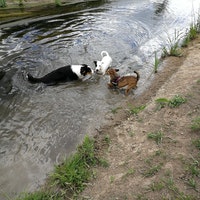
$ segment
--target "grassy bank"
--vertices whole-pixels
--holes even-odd
[[[106,161],[98,156],[97,145],[94,139],[86,135],[83,142],[77,149],[76,153],[72,155],[61,163],[61,164],[55,167],[54,171],[50,175],[45,186],[40,190],[33,193],[24,193],[19,196],[16,200],[61,200],[75,198],[78,194],[84,190],[91,178],[95,177],[95,173],[92,168],[98,165],[104,166],[108,166],[107,165]]]

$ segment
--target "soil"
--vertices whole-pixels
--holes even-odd
[[[139,199],[143,200],[178,199],[196,200],[200,198],[200,153],[198,148],[194,145],[194,141],[200,139],[200,130],[191,130],[191,125],[193,120],[200,116],[200,38],[197,38],[187,49],[183,49],[183,57],[170,57],[165,59],[163,63],[164,67],[158,71],[151,86],[141,95],[133,100],[127,100],[127,104],[113,112],[110,117],[110,123],[96,132],[96,141],[97,153],[108,162],[108,167],[103,166],[94,168],[94,178],[80,195],[78,199],[103,200],[123,200],[125,199],[130,200]],[[186,102],[177,107],[173,108],[166,105],[161,108],[155,100],[161,98],[171,99],[176,95],[186,98]],[[145,109],[136,114],[130,114],[130,104],[134,107],[145,105]],[[162,133],[161,141],[157,142],[153,139],[149,138],[150,133]]]

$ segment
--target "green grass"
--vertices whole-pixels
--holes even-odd
[[[165,98],[160,98],[155,100],[157,104],[157,109],[159,109],[160,111],[160,109],[165,107],[167,104],[168,106],[169,100]]]
[[[135,169],[129,168],[127,172],[124,174],[122,178],[125,179],[135,174]]]
[[[146,106],[144,105],[140,105],[142,106],[135,107],[131,105],[129,107],[130,113],[134,115],[138,115],[139,113],[140,112],[145,109]]]
[[[186,98],[183,97],[179,95],[175,95],[172,99],[160,98],[155,100],[157,104],[157,108],[160,109],[165,107],[166,106],[170,106],[168,107],[174,108],[179,107],[179,106],[187,101]]]
[[[62,198],[57,196],[58,195],[56,195],[52,193],[39,191],[37,192],[30,194],[32,193],[26,193],[19,195],[21,196],[16,199],[17,200],[62,200]]]
[[[147,169],[143,174],[145,177],[151,177],[155,175],[157,173],[158,173],[161,168],[161,164],[159,164],[154,166],[153,166]]]
[[[99,165],[105,168],[109,167],[110,166],[107,160],[102,158],[100,158],[99,161]]]
[[[163,47],[162,52],[162,56],[163,58],[169,56],[174,56],[178,57],[182,56],[182,52],[180,46],[180,42],[182,38],[182,33],[178,31],[175,30],[174,35],[174,37],[172,37],[168,36],[167,42],[167,46]]]
[[[195,146],[197,148],[200,150],[200,139],[196,139],[198,140],[195,140],[192,142]]]
[[[169,107],[173,108],[178,107],[182,104],[186,102],[186,99],[183,97],[179,95],[175,95],[170,101],[169,99],[169,104],[168,102]]]
[[[161,181],[159,182],[153,182],[150,186],[150,190],[155,192],[156,191],[162,191],[160,190],[164,189],[164,187],[165,187],[163,182]]]
[[[86,136],[82,145],[78,147],[78,149],[76,153],[70,157],[61,165],[55,167],[55,171],[51,176],[52,180],[57,186],[61,188],[65,188],[67,190],[77,193],[82,192],[85,187],[87,182],[88,182],[92,175],[90,168],[92,166],[96,165],[97,163],[97,158],[95,157],[94,150],[94,141],[87,136]]]
[[[197,20],[196,21],[195,23],[195,19],[193,23],[191,23],[190,28],[186,31],[186,35],[183,41],[182,46],[183,47],[187,47],[190,41],[191,41],[197,38],[199,33],[200,33],[200,15],[199,15]]]
[[[160,131],[156,131],[158,132],[153,132],[148,134],[147,136],[149,139],[153,139],[157,144],[160,144],[162,141],[163,137],[163,133]]]
[[[195,190],[196,190],[197,186],[197,184],[195,180],[193,179],[189,179],[187,183],[189,187],[190,187]]]
[[[196,118],[192,121],[191,128],[193,131],[199,131],[200,129],[200,116]]]

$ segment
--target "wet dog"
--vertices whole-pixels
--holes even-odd
[[[108,66],[109,68],[112,62],[112,59],[109,55],[107,51],[103,51],[101,52],[102,60],[100,61],[94,61],[95,67],[95,72],[98,74],[103,75],[105,74],[107,69],[108,69]]]
[[[33,77],[31,74],[27,74],[28,81],[31,83],[44,83],[48,85],[56,85],[56,84],[75,80],[82,79],[83,81],[91,77],[93,73],[93,71],[90,66],[86,65],[87,64],[84,64],[80,65],[68,65],[57,69],[49,73],[42,77],[38,78]]]
[[[127,96],[129,94],[130,90],[135,88],[137,87],[137,83],[140,78],[140,76],[138,72],[134,71],[134,74],[135,72],[137,76],[136,77],[134,76],[128,75],[130,76],[123,76],[121,77],[116,73],[120,70],[118,69],[108,68],[106,72],[107,73],[105,74],[110,76],[110,82],[108,83],[108,87],[110,88],[114,88],[114,87],[118,88],[122,88],[126,87],[125,94]]]

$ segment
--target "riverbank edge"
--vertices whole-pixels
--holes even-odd
[[[50,13],[49,12],[51,9],[51,12],[56,14],[58,12],[66,12],[64,11],[63,11],[68,4],[67,5],[67,0],[60,3],[55,3],[55,1],[49,0],[44,0],[39,2],[35,0],[30,1],[32,2],[23,2],[22,6],[21,4],[20,6],[19,3],[11,1],[8,2],[6,7],[2,8],[1,6],[0,9],[0,19],[1,24],[7,23],[19,20],[23,20],[21,19],[37,16],[44,16]]]

